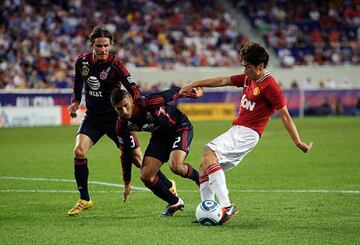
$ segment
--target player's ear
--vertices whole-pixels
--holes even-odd
[[[133,103],[134,101],[134,100],[130,94],[127,95],[127,96],[130,102]]]

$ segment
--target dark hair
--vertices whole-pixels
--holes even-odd
[[[128,96],[129,96],[129,94],[128,92],[124,90],[119,88],[116,88],[112,91],[110,99],[113,106],[117,105],[119,103],[123,100]]]
[[[92,45],[94,43],[96,38],[105,37],[110,39],[110,44],[112,44],[114,40],[114,37],[112,33],[103,26],[95,26],[92,30],[89,36],[89,38]]]
[[[248,63],[252,65],[257,66],[261,64],[261,62],[264,66],[264,68],[266,68],[268,64],[269,59],[269,55],[265,49],[265,48],[260,45],[256,43],[250,43],[246,45],[240,50],[240,60]]]

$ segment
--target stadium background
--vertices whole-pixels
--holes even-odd
[[[301,1],[295,8],[293,1],[277,0],[273,1],[161,0],[108,1],[58,0],[3,0],[0,4],[0,204],[1,243],[76,243],[77,239],[72,230],[77,230],[84,241],[99,243],[118,243],[119,233],[125,243],[139,243],[145,240],[153,244],[160,243],[162,236],[154,236],[157,230],[145,229],[142,234],[134,233],[137,227],[153,227],[155,209],[162,209],[163,204],[153,198],[150,194],[135,190],[129,205],[120,205],[119,177],[118,154],[109,140],[101,140],[90,157],[91,180],[103,180],[113,184],[113,188],[90,183],[98,207],[78,220],[68,220],[65,214],[77,196],[72,179],[71,154],[75,132],[86,109],[83,105],[77,119],[71,121],[66,111],[70,101],[74,60],[79,54],[89,50],[87,35],[94,25],[104,24],[117,35],[112,53],[120,56],[137,83],[146,94],[198,79],[242,73],[238,57],[239,49],[250,40],[264,44],[271,54],[269,69],[283,88],[290,110],[304,139],[316,142],[312,153],[305,156],[296,151],[277,118],[271,121],[258,148],[234,171],[228,174],[230,188],[237,193],[231,196],[243,209],[238,219],[216,232],[189,225],[199,198],[194,187],[176,178],[187,202],[187,210],[171,221],[156,221],[158,228],[177,235],[166,236],[181,244],[199,243],[199,237],[205,244],[245,242],[254,243],[268,243],[315,244],[328,243],[349,244],[358,243],[360,174],[359,170],[360,98],[360,4],[358,0]],[[206,89],[204,97],[198,100],[181,100],[178,105],[194,120],[195,136],[189,160],[196,166],[205,143],[228,128],[239,106],[240,91],[232,88]],[[147,135],[140,135],[141,145],[146,145]],[[144,186],[134,176],[134,186]],[[85,236],[91,227],[94,233]],[[139,238],[135,242],[126,236]]]
[[[0,55],[0,127],[69,124],[69,119],[64,117],[64,108],[68,105],[72,86],[73,64],[78,54],[89,50],[87,35],[94,25],[103,24],[116,34],[116,42],[112,52],[120,56],[138,84],[145,93],[162,90],[173,85],[181,85],[192,80],[237,74],[242,71],[238,58],[238,53],[242,45],[250,40],[266,45],[271,54],[269,70],[277,79],[285,91],[290,110],[294,116],[313,115],[359,115],[360,99],[360,68],[360,37],[359,2],[355,0],[341,1],[304,1],[300,8],[293,8],[288,1],[256,1],[182,1],[91,1],[85,4],[82,0],[64,1],[32,1],[20,0],[12,1],[8,0],[1,3]],[[224,107],[230,117],[236,113],[239,101],[236,90],[231,90],[225,88],[213,95],[211,93],[199,102],[212,103],[234,103],[235,107]],[[213,118],[221,119],[223,114],[216,116],[218,110]],[[38,110],[43,110],[40,116]]]

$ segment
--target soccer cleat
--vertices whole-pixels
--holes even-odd
[[[227,207],[223,207],[222,210],[223,214],[221,219],[218,224],[221,225],[225,224],[226,223],[232,219],[237,213],[237,209],[233,204]]]
[[[160,214],[160,217],[168,217],[173,216],[174,213],[179,210],[183,210],[184,206],[184,201],[183,203],[182,199],[178,198],[179,199],[177,203],[172,205],[168,205],[164,211]]]
[[[70,216],[74,216],[78,215],[84,210],[89,209],[93,207],[93,204],[91,200],[87,201],[82,199],[79,199],[79,200],[74,207],[70,210],[69,209],[68,215]]]
[[[173,195],[178,196],[176,188],[176,184],[175,180],[171,179],[170,178],[170,183],[171,181],[172,185],[169,189],[169,190]]]

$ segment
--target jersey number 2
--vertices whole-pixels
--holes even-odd
[[[175,148],[179,146],[177,144],[180,142],[181,138],[179,135],[175,140],[175,141],[172,148]]]

